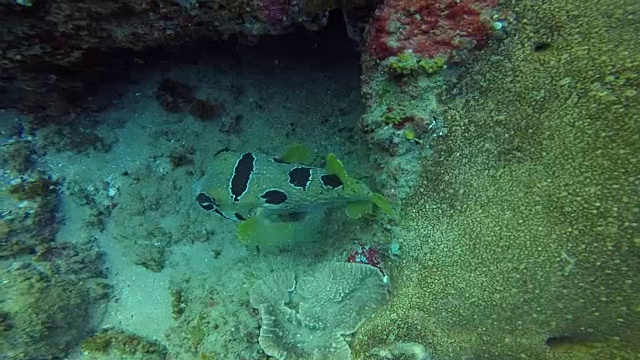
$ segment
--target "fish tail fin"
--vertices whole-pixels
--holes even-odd
[[[258,233],[259,227],[259,220],[255,215],[242,222],[238,225],[237,230],[237,235],[239,241],[245,244],[251,244],[251,239]]]
[[[372,192],[369,197],[372,203],[376,205],[379,208],[385,213],[389,215],[393,215],[393,210],[388,200],[382,195],[378,193],[374,192]]]

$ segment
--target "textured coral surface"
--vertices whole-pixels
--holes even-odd
[[[430,161],[424,163],[421,185],[413,197],[406,201],[405,217],[399,241],[406,254],[390,275],[395,294],[388,308],[361,327],[352,348],[359,359],[384,358],[375,356],[370,350],[394,342],[417,342],[433,349],[436,359],[532,358],[537,359],[636,359],[640,332],[639,274],[638,207],[640,136],[640,117],[637,90],[640,86],[640,56],[635,35],[640,32],[639,24],[629,16],[639,10],[637,1],[621,0],[606,2],[581,0],[558,2],[511,2],[520,24],[509,38],[485,51],[474,65],[465,69],[460,86],[452,86],[443,100],[449,131]]]
[[[489,10],[496,5],[497,0],[465,0],[461,1],[449,0],[387,0],[376,13],[372,21],[370,29],[368,49],[374,57],[381,59],[396,55],[408,50],[426,57],[442,56],[446,58],[454,57],[456,51],[471,48],[478,44],[483,44],[491,33],[489,21]]]

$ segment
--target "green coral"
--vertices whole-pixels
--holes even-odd
[[[638,215],[640,134],[640,105],[637,90],[640,86],[640,54],[636,36],[640,31],[640,25],[627,17],[637,10],[637,2],[617,0],[609,2],[575,0],[559,3],[508,2],[521,22],[511,36],[479,56],[443,97],[449,129],[448,138],[434,149],[436,156],[423,162],[424,170],[419,187],[406,204],[404,220],[397,232],[404,253],[390,273],[395,299],[379,314],[361,327],[354,340],[355,359],[371,359],[370,349],[399,342],[418,343],[433,349],[435,358],[634,359],[640,351],[640,304]]]
[[[398,113],[393,111],[391,112],[387,112],[382,115],[382,119],[384,123],[393,125],[401,123],[402,119]]]
[[[410,51],[406,51],[398,55],[388,58],[384,63],[393,74],[402,75],[408,75],[412,74],[419,75],[432,75],[437,73],[446,67],[446,59],[442,57],[427,58],[423,58],[419,55],[417,55]]]
[[[390,57],[387,61],[387,65],[389,69],[393,72],[397,74],[402,74],[406,75],[412,73],[418,69],[418,57],[411,52],[407,51],[402,53],[397,56]]]
[[[445,58],[441,57],[434,57],[436,58],[422,59],[420,60],[417,65],[421,72],[426,73],[424,74],[431,75],[439,72],[446,67],[446,62]]]

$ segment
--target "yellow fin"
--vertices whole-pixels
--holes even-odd
[[[258,216],[253,216],[239,224],[237,228],[237,235],[239,241],[246,245],[272,246],[277,245],[288,245],[298,240],[294,237],[297,223],[273,222]]]
[[[335,154],[330,153],[327,158],[327,172],[331,175],[336,175],[345,185],[349,180],[349,178],[344,167],[343,163],[337,158]]]
[[[358,219],[367,214],[371,214],[373,211],[373,207],[371,201],[359,201],[357,202],[353,202],[347,203],[346,208],[346,213],[348,217],[354,219]]]
[[[305,165],[309,165],[310,160],[312,152],[309,148],[304,145],[298,144],[290,146],[287,152],[279,159],[291,163],[295,163]]]
[[[348,176],[342,162],[337,158],[335,154],[330,153],[327,158],[327,172],[332,175],[336,175],[341,181],[347,193],[361,194],[365,194],[371,191],[367,187],[358,181]],[[379,193],[373,192],[369,194],[369,201],[361,201],[348,203],[346,208],[348,217],[357,219],[361,217],[365,214],[372,213],[373,209],[372,203],[379,207],[384,213],[391,215],[392,213],[392,209],[387,199]]]
[[[392,215],[393,211],[391,206],[388,200],[382,195],[374,192],[370,194],[370,200],[385,213],[389,215]]]

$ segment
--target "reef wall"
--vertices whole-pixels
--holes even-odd
[[[629,0],[591,1],[507,1],[502,5],[513,12],[514,20],[505,38],[494,42],[464,68],[458,82],[449,82],[438,100],[448,132],[442,140],[432,145],[433,155],[416,166],[422,167],[419,185],[413,196],[404,201],[398,239],[404,252],[391,273],[393,292],[390,305],[360,329],[352,346],[357,359],[385,359],[414,354],[414,358],[425,358],[424,352],[401,349],[412,343],[432,350],[435,359],[525,358],[546,359],[576,359],[635,358],[639,352],[640,310],[638,273],[640,256],[638,192],[640,185],[640,106],[637,91],[640,86],[640,54],[636,36],[640,31],[637,2]]]

